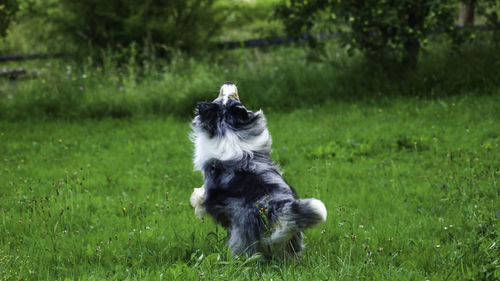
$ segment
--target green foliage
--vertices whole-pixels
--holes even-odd
[[[500,23],[498,17],[498,12],[500,12],[499,0],[483,0],[479,1],[473,1],[475,14],[474,17],[475,24],[485,25],[489,29],[493,29],[493,39],[498,45],[500,42]],[[451,37],[453,41],[455,49],[459,50],[460,46],[472,42],[476,41],[480,41],[483,39],[481,35],[483,32],[483,30],[475,28],[466,25],[462,28],[458,29],[451,33]]]
[[[0,49],[2,53],[11,55],[22,54],[65,53],[71,53],[75,50],[74,46],[71,42],[70,37],[67,33],[62,33],[52,21],[52,18],[59,15],[58,0],[18,0],[19,8],[14,21],[10,25],[5,39],[0,41]]]
[[[243,101],[250,107],[286,111],[322,103],[329,100],[366,100],[405,96],[440,97],[473,92],[480,95],[496,94],[500,86],[497,78],[500,74],[500,53],[494,45],[473,43],[463,46],[460,53],[448,51],[448,45],[437,42],[431,43],[435,52],[424,53],[416,71],[404,71],[397,67],[365,62],[360,56],[348,57],[334,41],[326,48],[331,51],[326,56],[330,59],[320,63],[311,63],[307,58],[308,52],[301,48],[293,47],[278,48],[271,52],[258,52],[246,49],[220,52],[206,59],[195,59],[180,55],[167,64],[159,62],[146,64],[139,70],[140,59],[132,47],[123,56],[129,59],[124,67],[111,57],[106,58],[101,66],[96,66],[91,62],[82,64],[63,60],[33,62],[24,65],[29,71],[30,79],[20,80],[16,83],[8,83],[7,79],[0,80],[0,117],[11,120],[22,119],[56,118],[69,119],[163,115],[190,116],[196,103],[201,100],[209,101],[224,81],[233,81],[242,89]],[[245,93],[251,97],[245,98]]]
[[[19,4],[18,4],[17,0],[2,0],[0,3],[0,37],[2,37],[6,36],[6,31],[14,17],[19,8]]]
[[[163,1],[157,0],[139,1],[101,1],[97,0],[83,1],[60,0],[60,14],[53,19],[58,25],[61,32],[71,34],[74,43],[79,46],[81,51],[101,55],[110,50],[115,50],[128,47],[132,44],[136,44],[148,59],[154,58],[154,54],[167,57],[172,54],[173,50],[179,49],[189,52],[193,52],[200,48],[206,47],[211,37],[218,32],[221,23],[224,18],[224,13],[214,8],[214,0],[189,0]]]
[[[121,58],[122,63],[128,60],[126,53],[134,42],[139,64],[155,62],[159,56],[170,57],[180,49],[190,53],[199,53],[203,56],[208,46],[215,42],[240,40],[281,35],[282,23],[272,19],[273,8],[280,0],[238,1],[240,0],[188,1],[136,1],[116,2],[121,6],[117,12],[112,10],[113,1],[101,3],[67,1],[63,0],[18,0],[20,7],[5,39],[0,42],[0,52],[7,54],[32,53],[59,53],[72,54],[81,60],[87,59],[89,54],[100,60],[104,57]],[[101,10],[95,13],[89,5],[94,5]],[[100,40],[99,46],[91,40]],[[175,18],[174,14],[183,18]],[[86,25],[87,21],[91,21],[90,25]]]
[[[281,32],[282,26],[280,22],[274,19],[273,15],[274,7],[278,4],[280,0],[265,0],[251,1],[229,0],[218,0],[215,5],[220,8],[226,11],[226,19],[222,27],[222,31],[219,36],[218,41],[231,41],[253,39],[273,36],[277,36]]]
[[[319,21],[328,26],[335,24],[342,27],[336,31],[342,32],[344,43],[350,51],[358,49],[365,53],[369,59],[382,60],[387,59],[415,65],[421,45],[425,43],[430,35],[441,30],[452,32],[454,22],[457,12],[457,1],[453,0],[442,1],[438,0],[413,1],[409,0],[401,1],[376,0],[354,1],[338,1],[316,0],[311,1],[292,0],[284,2],[276,11],[277,17],[283,20],[289,34],[297,34],[310,31]]]

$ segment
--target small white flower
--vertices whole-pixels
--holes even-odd
[[[88,75],[84,74],[83,73],[82,78],[86,79],[84,78],[87,78],[87,76]]]
[[[445,230],[447,230],[449,228],[445,226],[444,229]]]
[[[436,248],[440,248],[440,244],[438,244],[437,243]]]

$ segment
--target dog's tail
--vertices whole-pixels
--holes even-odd
[[[295,234],[305,229],[316,225],[327,220],[327,211],[325,206],[322,201],[314,198],[310,199],[300,199],[290,202],[284,204],[277,213],[276,219],[271,234],[270,239],[272,243],[278,243],[287,241]]]

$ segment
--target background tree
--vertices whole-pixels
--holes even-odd
[[[0,3],[0,36],[3,37],[6,35],[6,31],[14,17],[19,8],[19,6],[17,0],[2,0]]]
[[[81,46],[81,50],[90,51],[94,54],[119,47],[125,48],[133,44],[143,50],[152,48],[164,57],[168,54],[168,50],[176,49],[191,52],[203,47],[219,29],[224,15],[214,7],[214,0],[180,0],[164,1],[160,0],[132,1],[109,0],[105,1],[97,0],[76,1],[70,0],[60,0],[60,13],[52,18],[62,32],[69,34],[76,46]]]
[[[476,0],[467,0],[463,1],[460,1],[460,5],[458,21],[458,26],[462,26],[467,25],[471,26],[474,25],[475,10],[475,6]]]
[[[341,33],[345,44],[350,50],[359,49],[371,59],[388,59],[402,62],[407,65],[415,65],[421,46],[425,44],[430,34],[440,31],[453,31],[457,10],[457,0],[423,0],[419,1],[405,0],[364,0],[360,1],[318,0],[306,1],[296,0],[288,0],[279,5],[276,11],[277,17],[283,20],[288,33],[293,35],[302,32],[308,32],[320,21],[336,27],[336,31]]]

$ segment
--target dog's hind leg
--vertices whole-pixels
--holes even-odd
[[[248,238],[248,233],[246,233],[244,229],[237,226],[232,226],[228,231],[229,236],[228,239],[228,246],[231,250],[232,255],[235,256],[242,254],[248,254],[250,255],[256,252],[256,244],[257,242],[253,240]]]
[[[258,248],[260,227],[258,220],[253,216],[251,212],[247,213],[240,213],[237,222],[234,217],[231,225],[228,229],[228,246],[231,250],[233,256],[241,254],[246,254],[251,255],[257,252]]]
[[[301,199],[290,202],[284,205],[281,210],[278,211],[277,218],[273,231],[269,238],[269,244],[279,244],[287,242],[295,235],[300,232],[309,227],[311,227],[319,223],[326,221],[327,212],[323,203],[319,200],[313,198],[309,199]]]

